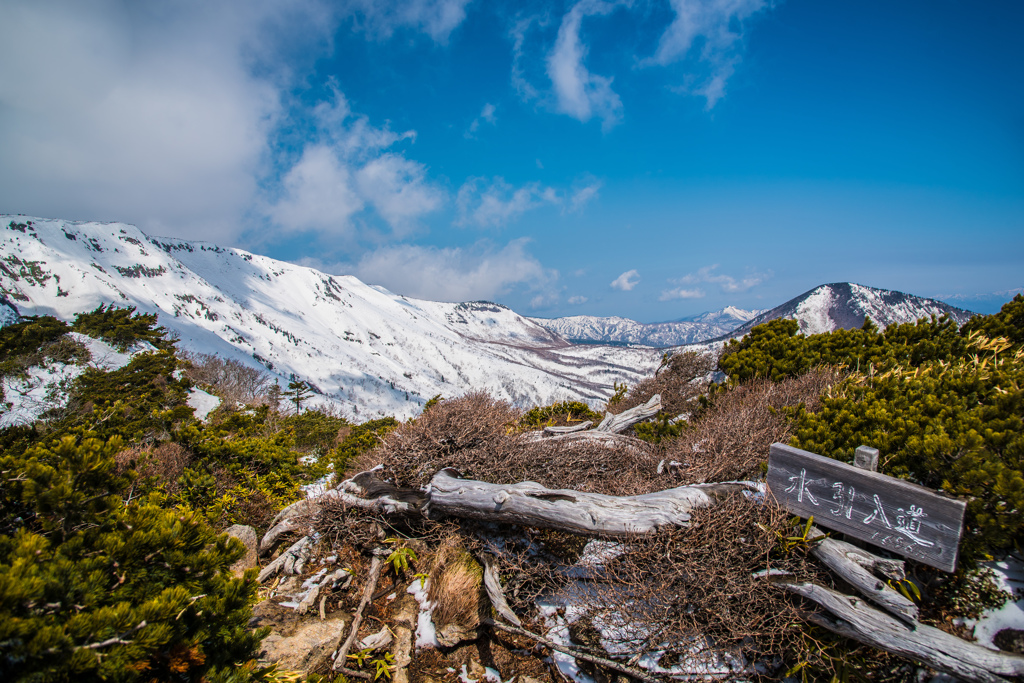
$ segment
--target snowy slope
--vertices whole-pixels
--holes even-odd
[[[731,337],[741,337],[757,325],[779,318],[798,320],[800,332],[807,335],[834,331],[838,329],[854,329],[862,326],[866,317],[871,319],[881,330],[894,323],[911,323],[921,318],[946,315],[962,325],[975,313],[954,307],[940,301],[889,290],[872,288],[852,283],[832,283],[815,288],[779,306],[758,315],[726,336]]]
[[[683,320],[646,324],[619,317],[574,316],[551,319],[531,318],[532,321],[572,341],[591,343],[625,343],[661,347],[697,343],[724,335],[758,315],[763,311],[747,311],[730,306],[719,311],[709,312]]]
[[[385,413],[405,417],[418,414],[424,402],[436,393],[452,397],[478,388],[525,406],[561,400],[583,400],[595,404],[610,396],[614,382],[634,383],[654,371],[661,356],[654,350],[605,347],[578,347],[505,307],[487,302],[439,303],[405,298],[347,276],[334,276],[239,250],[170,238],[150,238],[132,225],[116,223],[85,223],[5,215],[0,217],[0,290],[25,315],[52,315],[65,319],[103,303],[136,306],[140,312],[158,312],[160,323],[179,336],[183,347],[260,366],[278,376],[283,386],[293,376],[310,382],[319,401],[334,403],[350,416],[365,420]]]

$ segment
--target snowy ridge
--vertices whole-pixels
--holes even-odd
[[[748,311],[730,306],[719,311],[709,312],[683,320],[658,323],[643,323],[619,317],[574,316],[551,319],[531,318],[532,321],[565,338],[576,342],[595,343],[622,343],[661,347],[698,343],[724,335],[761,313],[762,311]]]
[[[961,325],[976,314],[969,311],[957,308],[943,302],[890,290],[878,289],[852,283],[832,283],[815,288],[777,307],[762,313],[725,336],[730,337],[741,337],[757,325],[779,318],[797,319],[800,332],[806,335],[823,333],[843,329],[859,329],[867,317],[881,329],[895,323],[911,323],[921,318],[946,315]]]
[[[479,389],[524,406],[579,399],[597,405],[611,395],[615,381],[632,385],[655,370],[661,357],[655,350],[606,347],[574,347],[562,338],[505,307],[488,302],[444,303],[409,299],[351,277],[331,275],[235,249],[177,239],[149,237],[134,226],[118,223],[87,223],[4,215],[0,217],[0,291],[25,315],[52,315],[66,320],[105,303],[136,306],[139,311],[159,314],[159,323],[180,337],[181,347],[204,353],[213,353],[268,370],[284,385],[293,376],[311,383],[315,401],[335,404],[348,416],[363,420],[381,415],[414,416],[435,393],[450,397]]]

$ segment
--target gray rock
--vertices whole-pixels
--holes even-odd
[[[239,560],[230,567],[235,576],[241,577],[245,570],[258,567],[258,538],[255,530],[250,526],[236,524],[222,532],[241,541],[246,546],[246,554]]]

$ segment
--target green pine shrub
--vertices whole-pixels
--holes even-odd
[[[520,427],[527,429],[541,429],[546,426],[554,426],[558,425],[569,426],[587,421],[593,422],[595,426],[602,421],[603,416],[590,408],[587,404],[579,401],[564,401],[541,407],[535,407],[525,413],[519,422]]]
[[[383,437],[401,424],[394,417],[385,417],[344,428],[339,435],[341,441],[331,454],[331,459],[336,480],[340,480],[359,456],[371,450],[380,444]]]
[[[166,680],[251,680],[262,633],[246,630],[256,586],[253,574],[234,579],[227,568],[244,553],[237,540],[217,536],[199,515],[169,508],[159,492],[130,492],[131,476],[117,473],[114,456],[124,445],[118,436],[108,440],[64,438],[18,455],[3,453],[0,464],[7,483],[0,489],[0,679],[7,681],[67,680],[77,676],[90,680],[135,681]]]
[[[107,341],[120,351],[124,352],[131,346],[140,342],[148,342],[159,348],[168,348],[172,343],[167,339],[164,328],[156,326],[157,314],[135,313],[135,307],[118,308],[111,304],[105,307],[101,304],[92,312],[78,314],[72,326],[74,331]]]

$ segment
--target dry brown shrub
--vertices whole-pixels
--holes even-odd
[[[768,576],[753,574],[767,568],[791,573],[801,580],[817,575],[802,552],[778,555],[776,532],[788,532],[786,511],[773,504],[735,496],[713,508],[695,510],[689,528],[668,528],[624,543],[622,555],[606,563],[597,581],[567,582],[562,591],[584,609],[583,629],[590,625],[599,627],[614,649],[629,652],[665,651],[660,664],[670,667],[686,656],[698,661],[702,654],[694,652],[695,646],[703,642],[708,664],[724,653],[750,661],[791,650],[800,634],[798,608]]]
[[[488,480],[492,472],[505,470],[505,461],[522,445],[522,436],[512,433],[511,427],[520,416],[520,411],[507,403],[493,398],[483,392],[473,392],[460,397],[446,400],[434,406],[413,422],[401,425],[386,436],[383,443],[359,458],[354,467],[356,471],[369,469],[378,464],[383,464],[383,476],[399,487],[418,487],[426,485],[437,471],[445,467],[455,467],[464,477]]]
[[[673,354],[654,376],[643,380],[629,390],[624,398],[607,409],[611,412],[617,414],[636,406],[644,404],[655,394],[660,394],[664,412],[674,417],[691,412],[696,398],[708,388],[708,382],[702,379],[715,368],[715,359],[710,356],[694,352]]]
[[[656,475],[660,450],[639,440],[631,449],[615,449],[586,441],[531,441],[511,427],[520,415],[512,406],[482,393],[474,393],[438,404],[415,421],[402,425],[386,436],[383,443],[359,459],[354,469],[361,472],[379,464],[384,466],[382,476],[399,487],[423,487],[442,468],[453,467],[464,477],[499,484],[513,484],[523,481],[533,481],[550,488],[564,488],[610,495],[632,495],[666,488],[664,480]]]
[[[172,494],[178,491],[178,480],[193,458],[193,454],[176,442],[165,442],[155,447],[149,446],[134,446],[118,453],[115,457],[115,464],[119,473],[133,467],[142,477],[155,477],[166,493]]]
[[[809,410],[816,410],[820,403],[820,395],[843,378],[841,371],[828,368],[818,368],[798,377],[775,382],[765,379],[754,380],[724,389],[713,396],[711,405],[693,421],[692,428],[666,446],[665,459],[679,463],[671,468],[673,485],[722,481],[751,478],[760,474],[760,466],[767,458],[770,446],[773,442],[786,442],[792,435],[792,429],[783,409],[804,403]]]
[[[225,405],[232,406],[238,403],[253,405],[267,403],[267,393],[271,386],[270,375],[260,369],[251,367],[233,359],[225,359],[215,355],[179,350],[178,355],[186,362],[185,376],[197,385],[210,387],[216,395],[220,397]]]

